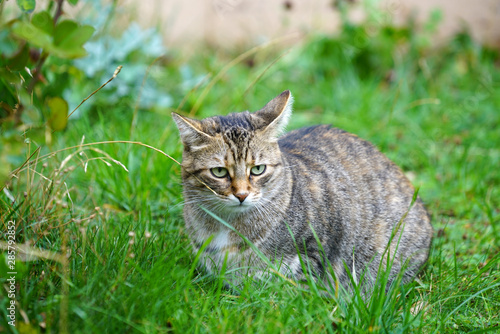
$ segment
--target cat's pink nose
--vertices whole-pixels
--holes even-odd
[[[238,193],[233,195],[236,196],[239,200],[241,204],[247,197],[248,197],[249,193]]]

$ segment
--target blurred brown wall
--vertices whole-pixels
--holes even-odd
[[[144,26],[156,25],[160,27],[168,45],[179,47],[187,46],[200,41],[205,41],[218,46],[232,46],[240,44],[253,44],[289,34],[303,36],[313,32],[333,32],[338,28],[340,19],[338,11],[334,10],[335,0],[175,0],[123,0],[122,5],[131,10],[137,20]],[[381,9],[381,20],[391,19],[398,23],[404,23],[410,15],[415,15],[418,22],[426,21],[433,9],[441,9],[443,17],[436,39],[437,43],[467,25],[474,38],[482,42],[500,47],[500,0],[381,0],[378,5]],[[364,15],[361,6],[354,4],[349,16],[359,21]],[[360,2],[351,0],[346,2],[353,3]]]

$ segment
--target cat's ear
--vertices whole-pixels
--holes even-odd
[[[278,137],[284,130],[290,118],[292,110],[293,98],[289,90],[286,90],[266,104],[262,109],[255,112],[254,115],[258,120],[261,129],[269,134],[269,136]]]
[[[211,136],[202,131],[201,122],[197,120],[188,118],[180,115],[176,113],[172,113],[172,116],[179,130],[181,139],[183,145],[188,147],[203,146],[206,142],[212,138]]]

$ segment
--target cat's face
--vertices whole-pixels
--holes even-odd
[[[283,166],[277,138],[284,127],[291,112],[291,94],[287,90],[270,102],[262,109],[254,113],[245,112],[213,117],[198,121],[174,114],[174,118],[180,131],[184,147],[182,173],[186,203],[200,205],[217,214],[229,215],[242,213],[251,210],[263,210],[264,205],[280,187],[282,180]]]
[[[272,186],[275,178],[279,178],[281,163],[281,155],[277,143],[267,141],[257,133],[236,127],[229,129],[224,133],[218,134],[203,147],[196,147],[184,151],[183,160],[183,177],[184,185],[188,191],[199,191],[203,193],[205,204],[213,204],[209,206],[215,210],[231,213],[243,212],[259,203]],[[212,189],[216,194],[212,193],[208,188]]]

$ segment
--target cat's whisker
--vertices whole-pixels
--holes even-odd
[[[286,169],[290,169],[294,168],[298,166],[301,166],[297,164],[295,165],[286,165],[281,168]]]

